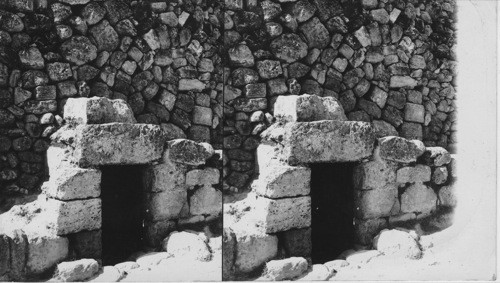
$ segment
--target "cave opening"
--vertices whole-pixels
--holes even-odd
[[[311,230],[312,253],[311,255],[313,264],[320,263],[324,263],[335,259],[344,251],[354,247],[354,194],[352,178],[355,163],[321,163],[321,164],[311,164],[311,193],[312,209],[311,213],[312,219]]]
[[[145,215],[144,211],[143,194],[144,192],[142,178],[142,166],[138,165],[124,166],[120,165],[118,166],[105,166],[101,167],[102,173],[101,187],[102,209],[102,259],[104,265],[112,265],[126,261],[133,253],[138,251],[142,248],[143,238],[143,223]]]

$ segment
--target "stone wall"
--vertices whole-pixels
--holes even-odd
[[[222,61],[221,57],[222,41],[222,4],[217,1],[151,1],[99,0],[9,0],[0,2],[0,192],[1,206],[10,197],[36,192],[48,175],[45,163],[45,153],[49,145],[49,136],[65,123],[62,117],[63,106],[67,98],[100,96],[115,99],[123,99],[130,105],[138,122],[142,123],[159,124],[168,134],[170,138],[186,138],[201,142],[209,142],[216,148],[222,148]]]
[[[455,134],[456,121],[455,100],[455,6],[455,1],[415,0],[404,1],[396,0],[302,0],[282,1],[260,0],[227,0],[224,21],[224,46],[227,52],[224,76],[224,107],[225,189],[234,191],[245,186],[254,172],[255,149],[260,141],[259,134],[273,122],[273,105],[278,95],[313,94],[338,98],[349,120],[372,122],[379,136],[398,135],[405,138],[422,140],[426,146],[439,146],[452,150],[456,141]]]

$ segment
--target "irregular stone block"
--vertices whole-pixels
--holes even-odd
[[[48,227],[54,231],[58,235],[64,235],[74,233],[85,230],[95,230],[101,228],[102,220],[102,211],[101,200],[97,198],[93,199],[69,201],[61,201],[49,198],[45,204],[48,223],[47,222]]]
[[[271,51],[277,58],[285,61],[288,63],[294,62],[307,56],[307,49],[308,47],[297,34],[283,34],[277,38],[272,41],[270,47]]]
[[[169,220],[163,220],[154,222],[146,221],[145,224],[144,237],[147,244],[153,247],[158,247],[165,238],[172,232],[176,229],[176,222]]]
[[[23,231],[17,229],[12,231],[8,231],[6,234],[10,241],[10,264],[9,277],[14,280],[21,281],[25,280],[26,274],[26,266],[28,251],[28,241],[27,237]]]
[[[279,159],[279,152],[278,154],[279,148],[276,146],[274,146],[262,143],[258,145],[256,152],[256,164],[255,168],[258,174],[259,173],[260,173],[261,168],[265,170],[271,163],[277,163]]]
[[[219,190],[217,190],[210,186],[203,186],[195,191],[190,200],[190,213],[193,215],[217,215],[221,213],[222,209],[222,192]]]
[[[439,190],[438,194],[439,198],[439,204],[442,206],[451,207],[455,207],[457,204],[457,199],[455,193],[455,188],[452,186],[444,186]]]
[[[311,228],[307,228],[299,229],[294,229],[286,231],[280,233],[280,242],[285,249],[287,256],[294,256],[311,257],[312,248],[311,233]]]
[[[451,156],[449,152],[445,149],[441,147],[427,147],[421,157],[420,160],[426,164],[430,166],[442,166],[448,164],[451,160]]]
[[[79,259],[79,260],[64,262],[58,264],[55,273],[55,278],[64,282],[74,282],[83,281],[95,275],[99,270],[99,263],[94,259]]]
[[[400,197],[401,201],[401,212],[405,213],[412,212],[428,213],[435,210],[437,202],[437,197],[432,189],[422,184],[417,183],[408,187]]]
[[[138,124],[110,123],[112,124],[90,125],[77,125],[74,156],[78,164],[83,167],[102,165],[145,164],[162,157],[166,136],[159,126],[147,124]]]
[[[417,86],[417,81],[409,76],[392,76],[390,79],[390,88],[407,88],[412,89]]]
[[[390,185],[386,185],[386,186],[371,190],[355,191],[355,205],[356,217],[361,219],[365,219],[385,217],[390,216],[394,204],[397,200],[398,194],[398,190],[397,185],[394,184]]]
[[[341,162],[346,162],[357,161],[372,155],[375,139],[371,123],[351,121],[319,121],[317,122],[293,122],[282,125],[275,124],[261,134],[264,141],[278,141],[284,145],[281,154],[283,159],[288,161],[291,165],[302,163]]]
[[[387,227],[387,220],[383,218],[375,218],[373,219],[363,220],[355,219],[355,234],[356,242],[364,245],[368,245],[372,244],[373,238],[383,229]]]
[[[176,258],[183,258],[189,260],[209,261],[212,257],[211,253],[208,246],[208,239],[203,233],[197,234],[193,232],[181,232],[173,231],[164,241],[162,245],[163,249],[174,256]]]
[[[99,197],[100,193],[101,175],[101,171],[96,169],[86,169],[75,167],[66,167],[50,172],[51,176],[49,180],[43,184],[42,189],[47,196],[61,200],[67,200],[91,198]]]
[[[432,176],[432,182],[438,185],[444,184],[447,181],[448,177],[448,171],[446,167],[444,166],[440,167],[438,167],[434,169]]]
[[[146,167],[143,172],[143,182],[145,191],[152,192],[158,192],[172,190],[178,187],[184,186],[186,181],[186,167],[185,165],[172,162],[169,158],[164,158],[162,163],[155,165],[151,165]]]
[[[187,191],[185,187],[177,187],[175,188],[157,193],[148,193],[147,196],[146,203],[145,201],[146,210],[150,219],[154,221],[175,219],[178,218],[181,211],[187,201]]]
[[[379,251],[387,255],[397,256],[412,259],[418,259],[422,257],[422,252],[417,241],[410,233],[398,230],[391,230],[383,229],[375,238],[373,242],[374,247]]]
[[[204,169],[196,169],[189,171],[186,175],[186,185],[190,186],[201,185],[211,185],[218,184],[220,180],[220,172],[218,169],[214,168],[206,168]]]
[[[425,109],[423,105],[411,103],[406,103],[405,110],[405,114],[404,119],[407,121],[420,123],[424,123],[425,113]]]
[[[120,99],[113,100],[103,97],[96,97],[88,98],[82,97],[80,98],[69,98],[64,106],[64,117],[67,122],[78,124],[100,124],[117,122],[122,123],[136,123],[133,112],[126,102]]]
[[[303,228],[311,226],[311,199],[308,195],[303,197],[287,198],[274,200],[262,197],[257,197],[255,204],[255,213],[256,218],[262,226],[266,233],[274,233],[289,230],[295,228]]]
[[[308,268],[308,262],[305,258],[299,257],[292,257],[288,258],[279,260],[273,260],[266,263],[265,270],[261,278],[265,280],[274,281],[290,280],[299,276],[306,272]]]
[[[67,238],[53,235],[31,235],[27,234],[28,244],[28,251],[26,267],[29,274],[38,274],[43,272],[54,266],[56,264],[60,262],[68,256],[68,250],[69,242]]]
[[[69,242],[72,249],[77,258],[88,258],[101,259],[102,255],[102,230],[93,230],[91,231],[83,231],[73,234],[68,235]]]
[[[415,165],[417,166],[411,167],[404,167],[400,168],[397,172],[397,177],[396,179],[398,183],[414,183],[418,182],[420,183],[427,182],[431,180],[431,168],[428,166],[420,164]]]
[[[245,273],[251,272],[261,266],[266,262],[276,256],[278,252],[278,240],[277,236],[268,234],[255,227],[249,227],[253,229],[234,229],[236,245],[234,266],[237,271]]]
[[[231,228],[227,227],[224,227],[222,237],[222,279],[225,281],[229,281],[234,279],[234,265],[236,253],[236,240],[235,235]]]
[[[396,172],[397,164],[378,159],[362,163],[358,165],[354,168],[353,177],[353,185],[356,190],[372,190],[382,188],[386,186],[395,182],[396,178]]]
[[[405,163],[415,162],[419,156],[423,154],[425,150],[425,146],[421,141],[417,140],[408,140],[400,137],[390,136],[388,137],[380,138],[378,142],[380,150],[380,157],[384,159],[398,162]]]
[[[165,152],[165,158],[170,158],[170,160],[174,162],[183,164],[196,166],[204,164],[214,153],[213,147],[207,143],[199,143],[191,140],[181,139],[176,139],[168,142],[168,151]]]
[[[302,167],[289,166],[285,164],[269,164],[268,166],[260,170],[259,178],[253,182],[252,186],[257,194],[270,198],[275,198],[290,197],[308,195],[310,191],[311,172],[310,168]]]
[[[314,95],[303,94],[299,96],[298,95],[278,96],[278,97],[274,105],[274,114],[276,118],[291,122],[308,122],[324,120],[338,120],[343,121],[347,120],[342,107],[338,101],[333,97],[321,97]]]
[[[206,84],[197,79],[181,79],[179,80],[178,89],[180,91],[192,91],[201,92],[206,88]]]

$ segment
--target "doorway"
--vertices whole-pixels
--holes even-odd
[[[143,240],[143,224],[144,216],[143,203],[142,166],[135,165],[131,166],[105,166],[101,167],[102,173],[101,187],[102,209],[102,259],[104,265],[113,265],[125,261],[133,253],[141,249]]]
[[[312,252],[312,260],[313,264],[320,263],[324,263],[335,259],[344,251],[354,246],[354,227],[353,223],[354,215],[354,195],[352,177],[355,163],[322,163],[320,164],[311,164],[311,180],[312,222],[311,226]]]

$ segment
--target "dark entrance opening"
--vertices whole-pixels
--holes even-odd
[[[142,246],[142,236],[144,215],[143,210],[142,166],[105,166],[101,167],[102,173],[101,189],[102,207],[102,259],[104,265],[113,265],[120,262],[126,261],[131,254],[139,250]]]
[[[335,259],[344,251],[353,247],[354,243],[354,227],[353,223],[354,213],[354,202],[352,178],[355,164],[351,163],[311,164],[311,190],[312,212],[312,229],[311,233],[312,243],[312,263],[324,263]]]

